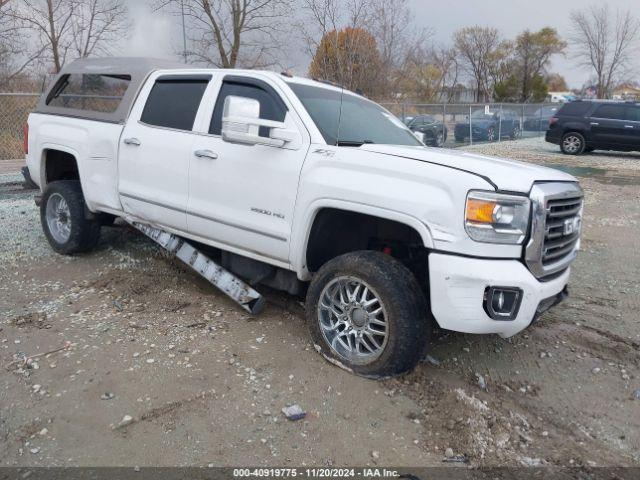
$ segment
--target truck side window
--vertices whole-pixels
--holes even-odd
[[[169,76],[158,78],[155,83],[149,95],[141,117],[142,122],[149,125],[188,131],[192,130],[197,112],[205,90],[210,79],[209,76]]]
[[[275,121],[284,122],[287,110],[287,108],[280,97],[276,93],[263,88],[257,84],[244,83],[224,80],[216,102],[209,130],[209,134],[221,135],[222,123],[222,117],[225,99],[229,96],[236,96],[254,99],[260,102],[260,118]],[[259,134],[263,137],[269,137],[269,129],[261,127]]]

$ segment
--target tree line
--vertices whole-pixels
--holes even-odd
[[[526,30],[509,40],[498,29],[479,25],[464,27],[455,32],[447,45],[436,44],[433,30],[416,27],[408,0],[146,0],[151,10],[168,14],[185,30],[173,52],[190,63],[227,68],[289,68],[297,66],[288,60],[293,49],[304,49],[310,61],[308,72],[309,77],[336,83],[376,99],[390,101],[453,102],[461,89],[470,88],[476,101],[502,101],[535,102],[544,100],[548,90],[566,90],[566,85],[561,75],[549,71],[553,56],[564,56],[567,64],[588,68],[599,97],[606,97],[616,84],[629,78],[637,64],[640,21],[629,11],[614,11],[605,4],[570,12],[571,29],[565,39],[551,26],[535,31]],[[79,58],[117,54],[133,23],[124,0],[0,0],[0,88],[35,71],[58,72],[66,62]]]

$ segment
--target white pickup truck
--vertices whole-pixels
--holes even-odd
[[[583,193],[574,177],[553,169],[462,152],[425,147],[397,118],[374,102],[336,86],[275,72],[199,69],[149,59],[113,58],[78,61],[64,68],[28,119],[27,164],[30,176],[39,185],[42,226],[51,246],[62,255],[88,251],[97,244],[101,226],[117,217],[147,224],[211,249],[224,267],[252,284],[261,283],[306,296],[307,318],[314,345],[327,358],[364,376],[394,375],[411,369],[425,353],[433,321],[446,330],[511,336],[526,328],[542,312],[565,298],[571,265],[579,249]]]

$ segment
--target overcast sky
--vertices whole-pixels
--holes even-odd
[[[449,44],[454,31],[464,26],[478,25],[497,27],[507,38],[512,38],[524,29],[536,30],[546,26],[555,27],[563,38],[568,37],[570,29],[569,11],[584,8],[589,4],[588,0],[410,0],[416,26],[431,29],[434,33],[434,41],[438,43]],[[146,0],[128,0],[130,12],[135,24],[130,36],[125,42],[123,54],[173,58],[181,48],[181,33],[179,19],[163,13],[153,12],[148,8]],[[566,57],[555,57],[551,70],[564,76],[571,87],[580,87],[588,79],[589,71],[579,68],[569,52]],[[286,57],[295,63],[294,71],[299,74],[305,74],[308,64],[308,60],[301,42],[292,42]],[[617,8],[624,10],[630,9],[640,15],[640,0],[600,0],[607,3],[613,11]],[[640,71],[639,59],[635,69]]]

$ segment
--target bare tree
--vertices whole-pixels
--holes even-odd
[[[108,55],[113,52],[120,39],[126,36],[130,26],[127,9],[124,0],[83,0],[77,3],[71,24],[71,31],[74,53],[77,58],[84,58],[95,55]]]
[[[186,53],[191,60],[197,63],[203,63],[225,68],[234,68],[238,66],[253,68],[260,66],[264,67],[277,63],[277,51],[283,42],[282,35],[286,24],[283,20],[290,14],[290,0],[154,0],[153,5],[155,9],[165,9],[176,15],[185,15],[189,22],[189,32],[188,39],[190,47]]]
[[[59,72],[68,58],[81,58],[93,55],[106,54],[114,50],[120,39],[126,36],[128,24],[125,0],[22,0],[12,3],[8,14],[16,24],[16,28],[21,34],[29,39],[28,43],[32,45],[29,55],[32,60],[38,60],[46,64],[52,64],[54,74]]]
[[[486,27],[474,26],[460,29],[454,35],[454,41],[455,47],[459,54],[461,63],[474,80],[476,92],[476,101],[485,101],[491,99],[492,89],[492,72],[495,53],[500,46],[502,42],[498,29]]]
[[[75,0],[22,0],[19,4],[12,7],[10,15],[20,26],[21,32],[29,31],[34,37],[35,49],[44,55],[48,56],[53,64],[54,72],[59,72],[66,60],[68,52],[72,45],[72,39],[70,34],[72,29],[72,20],[76,5]]]
[[[419,66],[427,61],[427,57],[431,57],[433,49],[430,44],[433,31],[429,29],[422,29],[416,28],[412,20],[412,13],[408,0],[371,0],[368,27],[375,37],[380,54],[381,62],[381,70],[379,74],[381,87],[389,94],[398,94],[399,83],[403,83],[407,75],[407,69],[425,72],[425,70]]]
[[[570,40],[582,65],[589,67],[595,74],[597,78],[597,92],[599,99],[608,96],[612,87],[618,78],[628,72],[634,59],[637,42],[640,31],[640,22],[634,17],[630,11],[622,12],[618,10],[613,17],[606,4],[600,7],[592,6],[586,11],[572,11],[571,16],[573,34]]]

